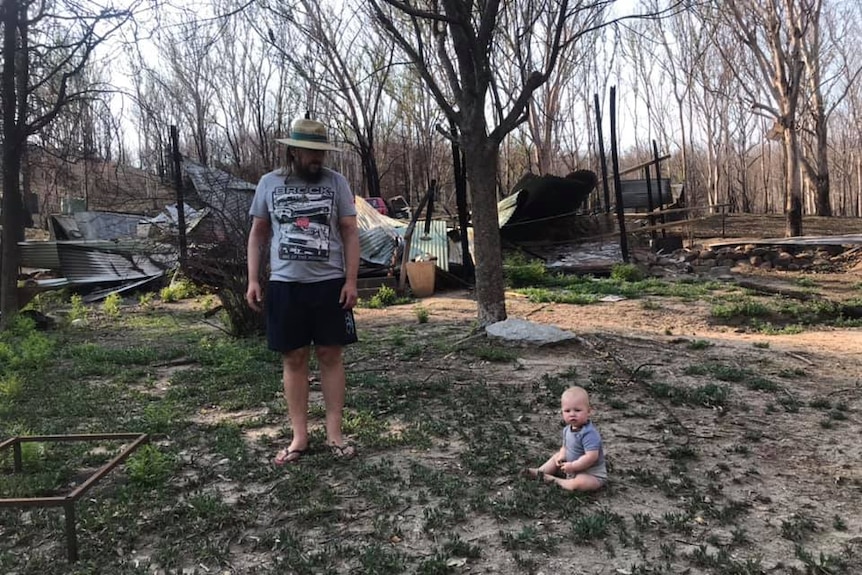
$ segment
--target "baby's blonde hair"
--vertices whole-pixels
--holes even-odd
[[[589,394],[583,387],[579,386],[571,386],[564,391],[561,396],[561,400],[567,396],[580,396],[582,395],[585,399],[588,406],[589,406],[590,402]]]

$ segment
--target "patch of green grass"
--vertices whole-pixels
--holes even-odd
[[[816,558],[811,552],[804,549],[800,543],[795,546],[795,555],[805,567],[807,573],[819,575],[849,575],[856,572],[852,563],[851,564],[852,555],[845,552],[840,555],[820,552]]]
[[[544,535],[535,527],[531,525],[527,525],[521,531],[516,534],[500,531],[502,546],[509,551],[527,550],[546,553],[552,553],[556,550],[560,542],[559,537]]]
[[[536,259],[528,259],[520,252],[506,258],[503,265],[504,278],[508,286],[514,288],[543,285],[547,277],[547,271],[543,261]]]
[[[683,371],[687,375],[709,375],[721,381],[736,383],[743,383],[748,389],[760,391],[774,391],[778,389],[778,385],[767,379],[757,375],[752,370],[730,366],[717,362],[710,362],[708,363],[690,366]]]
[[[381,285],[376,293],[372,296],[367,303],[362,302],[364,307],[375,309],[381,309],[389,306],[409,303],[411,300],[405,297],[399,297],[394,289],[385,285]]]
[[[194,297],[200,293],[199,289],[192,281],[185,278],[179,278],[174,280],[167,286],[161,289],[159,293],[160,299],[165,302],[174,302]]]
[[[786,368],[782,369],[777,373],[778,377],[789,379],[807,377],[807,373],[804,369],[798,368]]]
[[[827,397],[822,396],[818,396],[811,399],[808,403],[809,407],[817,409],[829,410],[832,406],[831,400]]]
[[[575,292],[567,290],[558,290],[546,288],[536,288],[532,287],[519,290],[519,292],[527,296],[530,302],[535,303],[557,303],[575,305],[588,305],[599,301],[599,296],[594,294]]]
[[[695,350],[701,350],[706,349],[715,345],[706,340],[692,340],[687,345],[688,349]]]
[[[819,286],[818,282],[812,278],[805,276],[795,278],[794,282],[797,286],[809,288],[814,288]]]
[[[612,266],[611,279],[618,282],[636,282],[644,279],[644,273],[639,267],[633,264],[619,263]]]
[[[730,397],[730,389],[724,385],[710,383],[693,388],[678,386],[662,382],[656,382],[649,385],[650,392],[656,397],[669,400],[676,405],[690,405],[706,407],[723,407],[727,405]]]
[[[174,463],[173,457],[161,451],[154,445],[148,444],[142,446],[129,456],[125,464],[130,481],[135,484],[144,488],[155,488],[161,486],[169,477],[173,473]]]
[[[766,305],[751,299],[744,298],[740,300],[726,303],[720,303],[713,305],[710,311],[711,316],[718,319],[731,319],[741,317],[745,318],[762,317],[768,316],[773,313],[772,309]]]
[[[613,513],[605,510],[601,510],[595,513],[587,515],[582,515],[573,520],[572,525],[572,532],[577,541],[582,542],[598,539],[603,539],[609,535],[612,526],[621,522],[623,518]]]
[[[751,327],[753,331],[766,335],[794,335],[802,333],[805,331],[805,327],[800,324],[792,324],[781,326],[776,326],[767,321],[755,321],[757,320],[751,322]]]
[[[517,359],[518,355],[514,349],[501,346],[478,346],[467,349],[467,351],[479,359],[486,361],[500,363],[511,362]]]
[[[802,543],[813,533],[817,530],[817,526],[814,520],[803,513],[796,513],[785,519],[781,519],[780,536],[796,543]]]

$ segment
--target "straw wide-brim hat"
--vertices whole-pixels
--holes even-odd
[[[292,122],[289,137],[275,140],[278,142],[292,147],[316,150],[337,151],[341,150],[330,143],[326,126],[322,123],[313,119],[298,118]]]

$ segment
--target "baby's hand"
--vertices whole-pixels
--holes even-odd
[[[567,462],[563,459],[561,459],[557,461],[557,465],[558,467],[561,471],[565,469],[564,468]]]

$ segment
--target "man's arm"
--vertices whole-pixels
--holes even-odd
[[[261,311],[261,305],[263,295],[259,280],[263,248],[270,242],[271,230],[271,222],[265,218],[254,217],[247,244],[247,260],[248,282],[246,300],[250,307],[256,311]]]
[[[339,218],[338,222],[344,248],[345,284],[340,297],[340,302],[344,309],[352,309],[356,304],[358,297],[357,281],[360,259],[360,249],[358,227],[356,216],[345,216]]]

